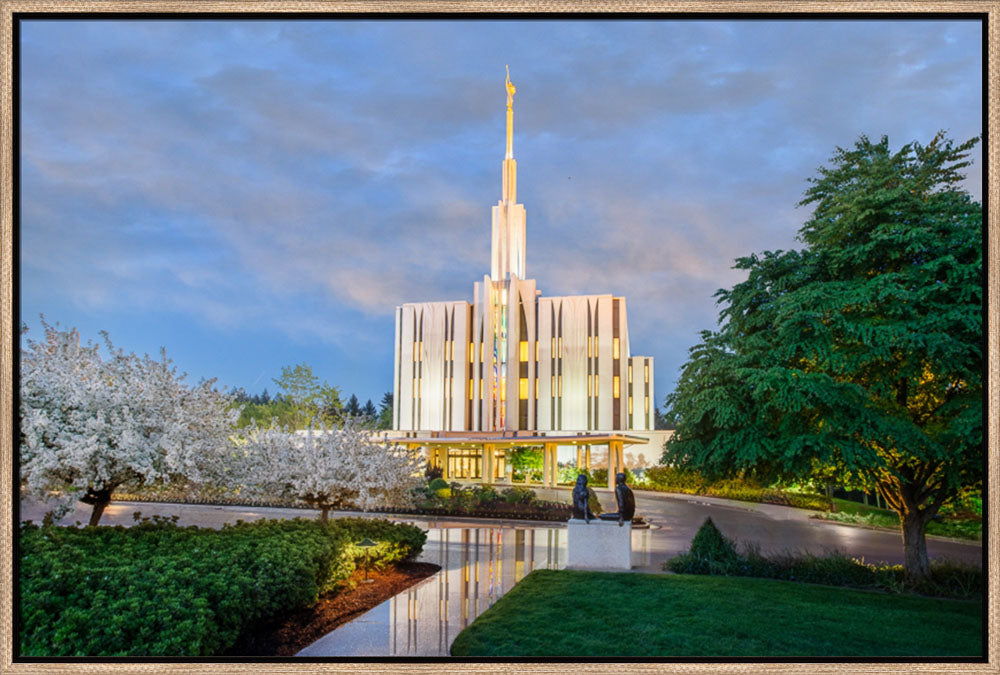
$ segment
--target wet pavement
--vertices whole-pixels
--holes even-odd
[[[428,540],[418,560],[440,565],[442,570],[330,633],[300,652],[298,656],[382,657],[389,656],[411,657],[446,656],[456,635],[534,569],[563,569],[566,563],[567,529],[561,523],[391,516],[394,521],[415,523],[428,531]],[[782,506],[739,502],[709,497],[636,491],[636,509],[653,527],[632,531],[632,572],[662,573],[663,562],[686,549],[706,517],[711,517],[725,535],[738,541],[754,541],[765,554],[798,551],[822,554],[836,549],[869,562],[902,563],[902,541],[899,533],[843,525],[811,518],[814,512]],[[223,524],[267,518],[314,517],[319,513],[313,509],[116,502],[108,506],[101,520],[102,525],[132,525],[137,511],[144,516],[177,516],[179,524],[220,528]],[[982,564],[981,545],[928,536],[928,553],[933,560],[943,558],[975,564]],[[47,508],[41,503],[21,501],[20,519],[40,522]],[[531,486],[542,500],[570,501],[570,488],[547,489]],[[60,524],[86,523],[91,508],[79,503],[75,511],[61,520]],[[613,492],[597,489],[604,510],[615,510]],[[356,512],[337,512],[334,517],[369,515]]]
[[[822,554],[835,549],[870,562],[903,563],[902,537],[899,532],[869,529],[812,518],[815,512],[783,506],[742,502],[702,496],[635,491],[636,512],[654,525],[648,546],[648,559],[640,571],[659,571],[664,561],[687,549],[696,531],[709,515],[726,536],[739,542],[752,541],[765,553],[800,551]],[[171,504],[140,502],[114,502],[107,507],[101,521],[103,525],[132,525],[136,510],[144,516],[177,516],[181,525],[197,525],[217,528],[240,519],[315,517],[318,512],[312,509]],[[946,559],[972,564],[982,565],[983,551],[981,544],[930,536],[926,539],[930,559]],[[517,521],[485,521],[468,518],[435,518],[392,515],[391,520],[417,523],[424,527],[473,527],[482,526],[553,527],[553,523]],[[47,509],[35,501],[21,501],[20,519],[40,522]],[[567,502],[571,500],[571,488],[542,488],[532,485],[539,498]],[[79,502],[75,511],[61,520],[60,524],[87,523],[91,508]],[[616,509],[612,491],[596,489],[605,511]],[[350,512],[336,512],[335,517],[370,515]]]
[[[418,560],[441,565],[441,571],[374,608],[357,619],[334,630],[296,654],[303,657],[339,656],[344,657],[410,657],[447,656],[452,642],[459,633],[534,569],[564,569],[567,558],[567,531],[565,527],[463,527],[445,528],[430,528],[423,553]],[[649,565],[648,547],[650,530],[633,529],[632,534],[632,561],[635,572]]]

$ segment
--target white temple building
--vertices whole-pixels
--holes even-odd
[[[609,476],[624,466],[623,445],[631,445],[630,452],[642,451],[651,463],[659,458],[667,432],[654,432],[653,358],[631,355],[625,297],[609,294],[545,297],[526,273],[526,210],[517,200],[517,166],[513,151],[513,84],[507,76],[506,150],[502,165],[501,199],[492,208],[492,247],[490,273],[474,283],[472,300],[406,303],[396,308],[393,429],[410,445],[425,447],[450,478],[504,480],[504,448],[535,445],[544,449],[545,484],[554,484],[558,447],[576,448],[576,466],[589,466],[591,445],[607,445]]]

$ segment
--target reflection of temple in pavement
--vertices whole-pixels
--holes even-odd
[[[560,569],[566,565],[566,530],[553,528],[473,528],[431,530],[421,560],[442,565],[440,573],[389,600],[390,626],[390,654],[396,656],[446,655],[456,635],[533,569]]]
[[[567,529],[557,527],[519,527],[441,528],[431,527],[420,561],[435,563],[442,567],[441,571],[328,634],[300,652],[298,656],[335,656],[358,657],[391,656],[408,657],[447,656],[454,638],[534,569],[561,569],[565,567],[567,556]],[[649,530],[632,530],[633,567],[648,564]]]

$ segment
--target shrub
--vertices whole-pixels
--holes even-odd
[[[426,479],[433,481],[434,479],[443,478],[443,470],[441,467],[428,463],[425,470],[424,475]]]
[[[756,577],[866,589],[876,589],[896,593],[912,591],[925,595],[966,599],[981,597],[983,588],[983,571],[979,567],[946,561],[931,562],[931,578],[914,587],[907,586],[904,567],[900,565],[880,565],[868,564],[835,550],[821,556],[805,553],[787,553],[770,556],[762,556],[757,545],[745,542],[742,555],[737,551],[733,542],[725,538],[709,517],[695,535],[689,552],[676,556],[664,564],[664,568],[677,573]]]
[[[511,487],[501,491],[502,498],[509,504],[529,504],[536,499],[536,493],[531,489],[520,487]]]
[[[441,489],[450,487],[449,483],[441,477],[436,477],[429,482],[428,489],[433,492]]]
[[[690,551],[665,562],[665,568],[678,573],[723,575],[736,574],[737,569],[743,562],[738,554],[732,541],[725,538],[709,516],[698,530],[692,541]]]
[[[645,482],[654,486],[664,488],[673,488],[678,491],[689,492],[697,492],[705,483],[704,479],[699,472],[676,467],[660,465],[648,468],[644,475]]]
[[[486,485],[474,487],[474,494],[477,505],[484,505],[493,503],[502,500],[500,495],[492,486]]]
[[[444,499],[448,499],[452,497],[453,492],[450,487],[443,487],[438,489],[434,490],[434,495],[439,498]]]
[[[709,483],[699,472],[672,466],[655,466],[645,470],[643,486],[648,489],[693,494],[700,494],[744,501],[784,505],[815,510],[830,511],[832,504],[831,500],[823,495],[807,493],[792,492],[762,487],[756,478],[748,476]]]
[[[22,656],[204,656],[224,653],[245,626],[279,612],[314,603],[320,593],[345,584],[364,555],[357,543],[367,536],[377,542],[372,558],[378,566],[419,555],[427,535],[417,527],[367,519],[340,519],[324,523],[314,520],[264,520],[214,528],[179,527],[166,519],[144,519],[134,527],[40,527],[25,523],[20,532],[20,647]]]

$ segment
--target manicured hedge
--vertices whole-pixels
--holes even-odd
[[[312,604],[320,593],[344,585],[365,553],[356,544],[366,536],[379,543],[371,552],[371,560],[380,566],[419,555],[427,535],[415,526],[365,519],[337,519],[324,524],[314,520],[263,520],[215,529],[179,526],[158,516],[131,527],[64,527],[23,525],[20,532],[20,656],[204,656],[224,653],[245,626],[274,613]]]

